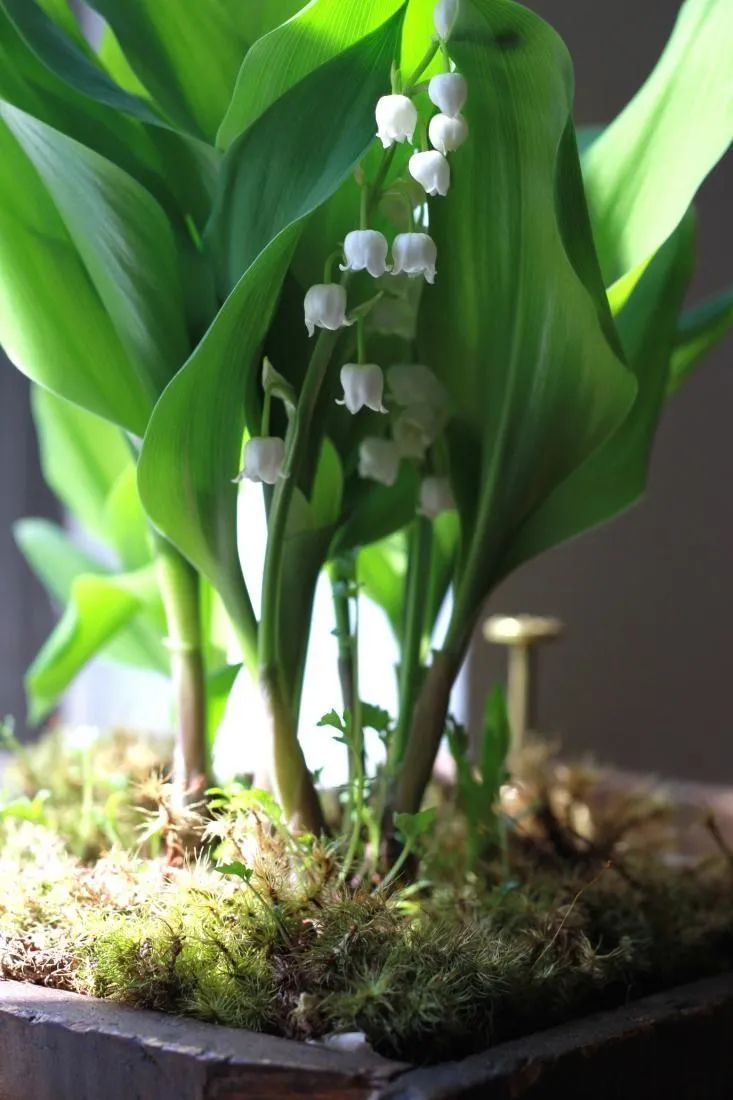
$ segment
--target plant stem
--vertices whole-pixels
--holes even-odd
[[[201,631],[199,577],[197,572],[170,542],[161,535],[156,535],[157,565],[159,583],[167,621],[168,635],[167,643],[171,657],[171,667],[176,703],[178,728],[174,772],[174,785],[181,804],[191,804],[200,800],[209,780],[209,767],[206,732],[206,693]]]
[[[279,656],[280,600],[286,533],[290,507],[309,444],[310,427],[322,385],[340,333],[324,331],[319,336],[308,367],[299,399],[286,436],[285,469],[273,493],[268,522],[268,537],[263,576],[262,611],[259,632],[259,667],[263,698],[271,726],[274,786],[286,817],[299,823],[310,831],[319,832],[324,825],[312,777],[308,771],[297,736],[297,721],[286,703],[287,693],[283,683]]]
[[[338,671],[344,709],[353,713],[355,693],[355,680],[354,653],[349,592],[348,587],[353,576],[353,566],[342,557],[331,563],[329,569],[336,626],[336,636],[338,648]]]
[[[426,606],[425,595],[426,581],[429,575],[432,546],[432,525],[425,517],[418,517],[414,522],[411,534],[405,603],[402,648],[399,675],[399,715],[398,722],[390,748],[390,774],[395,775],[404,757],[413,708],[420,681]]]

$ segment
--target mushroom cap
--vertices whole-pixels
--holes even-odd
[[[523,614],[515,616],[494,615],[490,617],[484,625],[483,631],[486,639],[490,642],[507,646],[529,646],[543,640],[555,638],[563,632],[564,624],[557,618]]]

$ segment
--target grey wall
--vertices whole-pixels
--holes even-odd
[[[530,564],[507,582],[491,601],[490,611],[554,613],[566,620],[569,634],[542,655],[538,688],[540,727],[561,736],[568,750],[592,749],[596,755],[623,765],[718,781],[733,781],[733,731],[731,695],[733,680],[733,514],[731,484],[733,449],[733,341],[727,341],[671,404],[659,434],[647,499],[618,521]],[[580,122],[608,121],[625,104],[650,70],[672,26],[679,6],[676,0],[617,0],[612,5],[576,0],[538,0],[532,5],[562,33],[575,59],[577,116]],[[733,283],[731,195],[733,191],[733,161],[731,157],[705,185],[700,201],[701,260],[692,301]],[[502,675],[502,656],[492,647],[480,644],[471,674],[475,707],[488,681]]]
[[[55,515],[55,504],[43,484],[39,469],[36,443],[30,413],[27,381],[10,364],[0,352],[0,469],[2,473],[0,497],[0,717],[13,714],[21,729],[25,712],[22,682],[23,672],[41,645],[52,625],[52,612],[48,599],[27,568],[12,539],[11,525],[18,518],[30,515]]]

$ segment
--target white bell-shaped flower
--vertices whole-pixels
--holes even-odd
[[[406,274],[412,276],[424,275],[429,283],[434,283],[436,278],[437,248],[435,243],[429,235],[422,233],[403,233],[396,237],[393,246],[394,265],[393,270],[393,275]]]
[[[341,271],[348,271],[357,272],[366,270],[373,278],[379,278],[391,270],[387,263],[388,247],[388,242],[382,233],[372,230],[356,230],[347,234],[344,243],[344,251],[345,263],[339,267]]]
[[[393,94],[379,98],[376,109],[377,135],[386,150],[396,143],[403,143],[412,141],[418,122],[418,114],[417,109],[411,99],[406,96],[398,94]]]
[[[428,448],[438,436],[441,426],[441,418],[435,408],[427,404],[418,404],[405,409],[394,423],[392,428],[393,438],[402,457],[423,460]]]
[[[379,413],[387,413],[383,404],[384,378],[381,368],[375,364],[346,364],[341,369],[340,378],[344,393],[344,398],[336,403],[342,405],[352,414],[358,413],[363,407]]]
[[[467,139],[469,134],[469,127],[464,117],[460,115],[453,117],[441,113],[436,115],[430,120],[428,132],[430,141],[434,148],[445,156],[461,147]]]
[[[427,405],[437,409],[445,409],[448,404],[448,395],[444,386],[430,369],[420,363],[391,366],[387,373],[388,385],[391,396],[396,404],[404,408],[415,406]]]
[[[283,440],[278,437],[252,437],[246,445],[244,455],[244,468],[238,476],[237,481],[249,480],[258,483],[274,485],[282,475],[285,449]]]
[[[456,505],[449,479],[444,477],[427,477],[421,482],[418,513],[428,519],[433,519],[445,512],[455,510]]]
[[[359,453],[359,473],[360,477],[373,480],[385,486],[390,487],[394,485],[397,479],[401,457],[398,447],[393,441],[375,437],[368,437],[361,442]]]
[[[468,86],[464,77],[458,72],[435,75],[429,82],[428,92],[431,102],[444,114],[451,117],[457,117],[461,112],[466,102],[468,94]]]
[[[459,0],[439,0],[434,10],[434,22],[435,28],[440,39],[445,42],[449,40],[455,25],[457,19],[459,8]]]
[[[316,284],[307,291],[304,304],[305,322],[309,336],[313,336],[316,328],[320,328],[334,331],[354,323],[346,319],[347,300],[346,289],[338,284]]]
[[[451,177],[450,166],[445,156],[437,151],[436,150],[415,153],[409,160],[409,171],[411,175],[423,188],[428,195],[435,196],[446,196],[450,187]]]

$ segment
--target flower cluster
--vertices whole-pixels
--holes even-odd
[[[420,116],[409,86],[380,97],[375,110],[377,137],[386,151],[399,144],[414,145],[407,169],[428,197],[447,196],[451,185],[451,167],[447,156],[466,140],[469,128],[461,113],[469,94],[464,76],[449,70],[430,79],[428,86],[429,100],[439,110],[430,121],[427,132],[431,148],[414,148]],[[388,486],[395,485],[403,458],[423,463],[446,423],[447,395],[439,380],[423,365],[393,366],[389,372],[389,394],[393,407],[391,438],[367,437],[360,446],[359,475]],[[359,361],[343,364],[339,375],[344,395],[339,402],[352,416],[364,409],[384,415],[388,412],[384,402],[385,379],[381,366],[366,361],[363,310],[349,318],[346,285],[331,282],[327,273],[325,282],[309,287],[304,299],[304,317],[308,335],[313,338],[317,329],[334,332],[351,325],[359,325]],[[375,280],[391,275],[436,282],[438,253],[434,239],[411,224],[410,231],[398,233],[390,247],[384,234],[367,226],[364,212],[361,227],[348,233],[343,241],[342,273],[365,272]],[[249,440],[245,454],[245,467],[240,477],[273,485],[283,475],[284,441],[268,436],[264,427],[262,436]],[[454,506],[447,478],[425,477],[420,492],[420,514],[433,517]],[[435,30],[434,50],[439,42],[450,68],[446,45],[455,26],[460,0],[439,0],[434,13]]]

